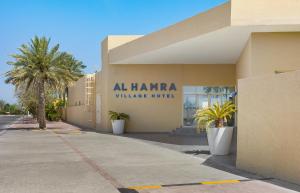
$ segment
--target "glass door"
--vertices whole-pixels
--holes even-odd
[[[191,86],[184,86],[183,91],[184,89],[184,93],[183,98],[184,98],[183,105],[183,126],[186,127],[196,127],[196,123],[194,119],[194,116],[197,110],[200,109],[206,108],[216,103],[223,104],[225,101],[230,100],[231,93],[235,91],[233,87],[223,87]]]
[[[195,127],[196,125],[195,121],[194,120],[194,116],[196,112],[198,109],[202,109],[208,107],[209,103],[208,97],[207,95],[197,94],[185,94],[184,97],[184,118],[183,116],[184,122],[184,126],[187,127]]]
[[[196,95],[188,94],[186,95],[184,95],[184,107],[183,118],[184,126],[187,127],[194,126],[194,115],[197,109],[197,104]]]
[[[202,95],[197,95],[197,99],[198,103],[197,105],[198,109],[203,109],[208,107],[209,105],[209,100],[207,95],[206,95],[200,94]]]

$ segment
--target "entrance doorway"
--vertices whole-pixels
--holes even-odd
[[[234,87],[221,87],[223,86],[218,87],[196,86],[184,86],[183,89],[183,94],[184,92],[183,99],[183,126],[186,127],[196,127],[196,123],[194,117],[194,115],[198,109],[202,109],[210,106],[218,102],[219,103],[221,104],[231,99],[232,93],[234,93],[235,89]]]

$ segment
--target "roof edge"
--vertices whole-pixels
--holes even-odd
[[[209,10],[192,17],[180,22],[158,31],[142,37],[136,39],[115,47],[110,50],[109,55],[109,59],[110,63],[118,63],[125,59],[126,59],[145,53],[165,47],[175,43],[179,42],[196,37],[203,34],[218,30],[231,25],[231,2],[227,2],[227,3],[220,5]]]

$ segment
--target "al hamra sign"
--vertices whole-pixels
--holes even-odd
[[[114,94],[116,98],[122,98],[126,99],[126,98],[130,99],[149,98],[157,98],[170,99],[175,98],[174,93],[177,89],[176,84],[174,83],[131,83],[127,84],[122,82],[117,82],[116,84],[115,82],[113,89],[115,93],[116,94]]]

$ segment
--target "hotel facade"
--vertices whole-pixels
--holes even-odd
[[[170,132],[178,128],[195,128],[193,114],[197,109],[206,107],[216,102],[222,102],[228,100],[234,100],[238,106],[236,125],[237,129],[237,167],[250,171],[291,181],[300,184],[300,127],[298,121],[300,115],[300,0],[234,0],[166,28],[144,36],[108,36],[102,43],[102,70],[94,74],[87,75],[69,88],[68,105],[66,112],[66,120],[71,123],[105,132],[111,132],[111,124],[108,114],[110,110],[130,114],[130,119],[126,124],[126,132]]]

